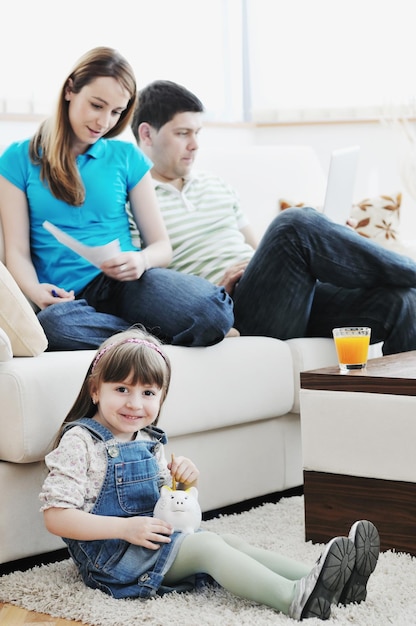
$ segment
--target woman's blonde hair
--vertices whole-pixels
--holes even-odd
[[[68,423],[84,417],[93,417],[97,410],[91,396],[91,389],[99,387],[100,383],[128,381],[133,385],[139,383],[153,385],[162,390],[160,407],[162,407],[168,392],[171,375],[171,367],[169,359],[162,349],[162,344],[152,335],[138,328],[133,328],[114,335],[105,341],[98,350],[88,370],[77,398],[65,419],[63,426]]]
[[[40,164],[41,170],[41,179],[47,183],[52,194],[57,198],[73,206],[79,206],[85,201],[85,190],[77,168],[75,159],[71,152],[72,134],[68,111],[68,102],[65,97],[69,83],[73,93],[79,93],[83,87],[99,77],[110,77],[116,79],[128,93],[130,97],[126,108],[122,113],[116,124],[104,137],[110,138],[118,135],[127,127],[134,111],[137,95],[136,79],[132,68],[125,58],[115,49],[107,47],[97,47],[84,54],[78,61],[65,81],[59,95],[55,115],[41,124],[38,130],[30,142],[30,158],[36,164]]]

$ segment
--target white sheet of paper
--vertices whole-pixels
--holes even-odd
[[[102,263],[118,255],[121,251],[119,240],[116,239],[104,245],[98,246],[88,246],[80,242],[63,231],[48,221],[44,221],[42,226],[56,238],[61,243],[79,255],[87,260],[93,265],[99,268]]]

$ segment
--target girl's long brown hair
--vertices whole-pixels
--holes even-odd
[[[60,92],[54,116],[42,123],[30,142],[29,152],[31,160],[36,164],[40,164],[41,170],[41,179],[47,183],[52,194],[57,198],[73,206],[79,206],[83,204],[85,197],[85,190],[77,168],[75,158],[71,153],[72,133],[68,112],[68,103],[65,96],[69,81],[71,81],[71,91],[78,94],[83,87],[99,77],[110,77],[116,79],[130,95],[127,107],[122,113],[117,123],[104,137],[110,138],[118,135],[126,128],[134,111],[137,94],[137,89],[135,75],[130,65],[118,51],[107,47],[97,47],[84,54],[78,61],[70,74],[65,81]]]
[[[62,435],[62,431],[66,424],[84,417],[92,418],[97,413],[97,408],[94,404],[91,395],[91,389],[105,382],[120,382],[128,380],[133,385],[137,383],[156,385],[162,392],[160,407],[162,407],[168,392],[171,376],[171,367],[169,359],[163,350],[162,344],[153,336],[137,327],[114,335],[102,343],[89,367],[76,400],[66,416],[59,433],[54,443],[56,447]],[[155,349],[149,347],[149,343],[154,345]],[[157,418],[153,425],[157,424]]]

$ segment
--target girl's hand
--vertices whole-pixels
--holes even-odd
[[[176,457],[176,455],[168,465],[168,469],[170,470],[172,477],[177,483],[181,483],[186,487],[196,486],[200,472],[191,460],[182,456]]]
[[[159,548],[161,543],[167,543],[171,541],[170,536],[173,532],[173,527],[168,523],[157,518],[136,516],[127,518],[115,516],[107,516],[91,514],[78,509],[52,507],[44,511],[44,519],[46,527],[50,532],[61,537],[66,537],[82,541],[110,539],[122,539],[130,543],[155,550]]]
[[[157,518],[149,517],[135,516],[137,517],[123,518],[124,527],[123,539],[132,544],[155,550],[160,548],[160,543],[168,543],[171,541],[170,536],[173,532],[173,527],[168,523]]]
[[[101,271],[111,278],[120,281],[131,281],[139,279],[148,268],[146,255],[142,250],[137,252],[125,252],[103,263],[100,267]]]

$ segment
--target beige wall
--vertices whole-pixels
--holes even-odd
[[[366,197],[378,194],[390,194],[402,191],[404,195],[401,214],[401,228],[402,236],[407,239],[416,239],[416,155],[415,157],[414,174],[412,178],[414,191],[413,196],[409,192],[402,175],[403,164],[409,153],[409,144],[402,132],[382,122],[361,122],[259,126],[239,124],[234,125],[220,124],[207,124],[201,134],[201,147],[214,145],[281,144],[293,144],[310,145],[316,150],[325,172],[328,171],[331,150],[349,145],[360,144],[361,150],[354,198],[356,202]],[[29,136],[38,125],[39,120],[19,121],[4,119],[0,116],[0,150],[14,140]],[[132,139],[129,133],[125,133],[125,138]]]

